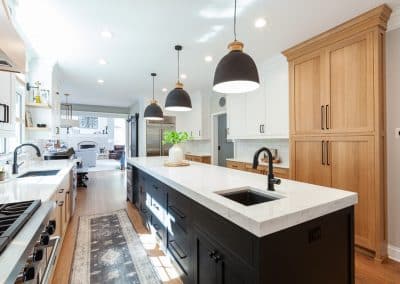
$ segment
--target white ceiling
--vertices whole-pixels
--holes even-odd
[[[211,90],[215,66],[219,59],[227,52],[226,47],[233,37],[232,26],[233,0],[170,0],[166,1],[156,0],[35,0],[19,0],[18,17],[23,29],[36,51],[42,56],[57,58],[62,74],[61,92],[74,94],[70,99],[75,103],[117,106],[129,106],[139,97],[151,93],[151,71],[158,74],[156,85],[157,96],[165,96],[161,88],[173,88],[176,81],[176,56],[173,46],[178,43],[185,46],[181,56],[182,65],[181,69],[188,77],[184,82],[187,91],[198,89]],[[378,0],[238,0],[238,39],[245,43],[245,50],[259,63],[300,42],[374,7],[386,2],[393,7],[400,4],[400,0],[382,1]],[[261,29],[254,28],[254,20],[260,16],[268,20],[268,26]],[[106,28],[113,33],[113,39],[107,40],[101,37],[100,32]],[[213,55],[214,61],[210,63],[203,61],[206,55]],[[108,61],[107,65],[98,65],[100,57]],[[102,86],[96,82],[100,78],[106,81]]]

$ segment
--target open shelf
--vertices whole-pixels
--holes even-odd
[[[46,127],[25,127],[26,130],[33,131],[48,131],[52,128]]]

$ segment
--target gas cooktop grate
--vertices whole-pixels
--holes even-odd
[[[41,202],[40,200],[32,200],[34,201],[14,202],[15,203],[0,204],[0,254],[7,245],[16,235],[23,226],[40,206]]]

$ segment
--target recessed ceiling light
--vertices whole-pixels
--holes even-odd
[[[101,35],[103,38],[107,38],[108,39],[112,38],[112,36],[113,36],[111,32],[107,30],[103,30],[101,33]]]
[[[181,76],[180,74],[181,79],[186,79],[187,77],[187,75],[182,73]]]
[[[267,22],[264,18],[259,18],[254,22],[254,26],[257,28],[261,28],[265,26],[266,26]]]
[[[108,62],[104,59],[99,59],[98,63],[101,65],[106,65],[107,63]]]
[[[212,56],[205,56],[204,60],[207,62],[211,62],[213,60]]]
[[[103,79],[99,79],[96,81],[100,84],[103,84],[104,82],[104,80]]]
[[[162,92],[167,92],[169,90],[166,88],[162,88]]]

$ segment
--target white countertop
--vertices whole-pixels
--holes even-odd
[[[252,164],[253,162],[252,160],[240,158],[228,158],[225,160],[237,162],[248,163]],[[282,168],[287,169],[289,169],[289,164],[287,163],[282,162],[280,163],[274,163],[274,167]],[[259,165],[267,166],[268,164],[264,162],[259,162]]]
[[[19,174],[14,176],[7,180],[0,183],[0,204],[20,201],[37,200],[44,202],[49,200],[63,180],[66,174],[68,174],[74,164],[73,160],[51,160],[49,161],[39,161],[31,162],[23,168],[21,168]],[[32,177],[22,178],[15,178],[18,176],[28,171],[37,171],[39,170],[60,170],[57,175],[51,176]]]
[[[267,235],[342,209],[357,204],[357,193],[282,179],[281,185],[277,185],[275,192],[267,191],[267,177],[262,175],[194,162],[190,166],[184,167],[167,167],[163,166],[166,157],[141,157],[137,158],[128,158],[128,162],[190,198],[241,227],[259,237]],[[257,189],[263,193],[282,197],[281,199],[250,206],[246,206],[228,199],[216,193],[247,186]]]

